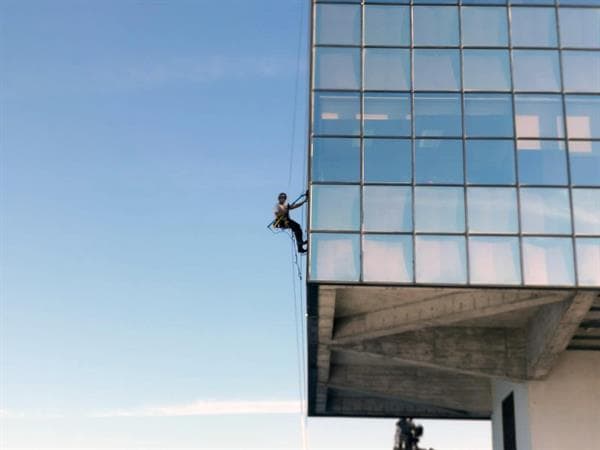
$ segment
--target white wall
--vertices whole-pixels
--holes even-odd
[[[504,450],[503,440],[502,417],[502,401],[512,392],[514,392],[515,412],[516,442],[518,450],[532,450],[530,437],[528,392],[527,385],[497,380],[493,386],[493,401],[492,424],[492,428],[493,450]]]

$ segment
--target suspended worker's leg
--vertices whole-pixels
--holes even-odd
[[[305,253],[306,251],[303,247],[303,233],[300,225],[296,222],[290,219],[288,221],[288,226],[292,231],[294,235],[297,244],[298,252],[301,253]]]

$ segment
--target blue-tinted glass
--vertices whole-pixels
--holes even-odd
[[[463,50],[463,70],[464,88],[470,90],[510,90],[510,70],[509,55],[507,50]]]
[[[574,285],[573,253],[572,242],[571,238],[550,238],[531,237],[523,239],[523,265],[524,281],[526,285]]]
[[[571,234],[571,223],[568,190],[560,188],[523,188],[520,190],[521,210],[521,221],[523,233],[546,234]]]
[[[517,137],[532,138],[544,137],[553,138],[560,138],[564,137],[563,107],[562,103],[562,99],[560,95],[532,95],[523,94],[515,96],[515,109],[516,129]]]
[[[310,270],[310,276],[312,280],[343,281],[358,281],[360,270],[360,241],[359,235],[348,234],[312,233],[310,240],[310,255],[311,259]]]
[[[428,139],[415,141],[415,177],[417,183],[441,184],[445,183],[450,184],[463,184],[464,180],[463,173],[462,140],[455,140]]]
[[[518,140],[517,143],[519,175],[519,184],[542,185],[566,185],[568,181],[566,159],[565,144],[561,141]]]
[[[410,94],[396,94],[372,93],[364,95],[364,134],[367,136],[410,136],[411,132],[411,115]]]
[[[472,284],[501,284],[511,285],[520,284],[521,278],[519,243],[518,238],[514,237],[481,237],[469,237],[470,281]]]
[[[338,2],[343,3],[361,3],[361,0],[325,0],[329,3],[334,3]],[[385,2],[383,1],[382,1],[380,2]]]
[[[311,198],[311,228],[314,230],[358,230],[360,218],[360,192],[358,186],[344,186],[316,185],[312,187]]]
[[[431,6],[413,7],[413,37],[415,46],[458,46],[459,40],[458,11],[458,7]]]
[[[515,50],[513,53],[513,60],[514,88],[518,91],[560,91],[561,87],[560,80],[560,68],[559,64],[558,51],[550,50]]]
[[[597,6],[599,5],[598,0],[557,0],[560,5],[563,6]]]
[[[363,229],[366,231],[379,232],[393,232],[412,231],[412,188],[407,186],[365,186],[363,193],[363,200],[364,216]]]
[[[416,250],[416,279],[417,283],[458,283],[463,284],[467,282],[466,259],[465,238],[461,236],[417,236],[415,240]]]
[[[386,139],[364,139],[364,181],[368,183],[406,183],[411,182],[412,178],[411,174],[412,166],[412,149],[410,140]]]
[[[315,62],[315,88],[322,89],[358,89],[360,86],[360,50],[352,48],[330,48],[322,47],[316,49]]]
[[[600,189],[573,189],[572,194],[575,234],[600,235]]]
[[[464,7],[461,9],[462,19],[462,43],[466,46],[507,46],[508,40],[507,12],[505,7]]]
[[[467,205],[469,232],[474,233],[518,233],[517,197],[515,188],[497,188],[471,187],[467,189]]]
[[[465,227],[464,208],[464,195],[463,188],[453,187],[415,187],[415,230],[423,232],[464,232]]]
[[[570,161],[571,181],[573,185],[588,186],[600,186],[600,141],[571,141],[569,144],[569,155]]]
[[[576,241],[577,268],[579,283],[582,286],[600,286],[600,238],[577,238]]]
[[[548,47],[557,47],[556,21],[555,10],[551,8],[527,7],[515,7],[511,9],[511,37],[513,46]]]
[[[459,0],[413,0],[414,5],[423,4],[457,4]]]
[[[420,94],[415,94],[414,99],[415,132],[417,136],[454,137],[462,137],[461,102],[460,94],[428,94],[422,93]]]
[[[561,30],[561,46],[566,47],[600,48],[600,9],[566,8],[559,8],[559,18]]]
[[[555,0],[509,0],[509,3],[513,5],[553,5],[555,4]]]
[[[314,95],[314,130],[315,134],[330,135],[358,135],[360,132],[360,99],[359,94],[345,93],[319,92]]]
[[[562,55],[563,57],[564,87],[566,91],[575,92],[600,92],[600,51],[563,51]]]
[[[312,181],[325,181],[348,182],[359,181],[360,177],[360,139],[326,138],[315,138],[313,142],[312,169]]]
[[[515,184],[514,161],[514,145],[513,141],[503,140],[466,140],[466,150],[467,182],[471,184]]]
[[[452,91],[460,89],[460,63],[458,50],[440,50],[423,49],[419,50],[414,50],[414,88],[418,90],[448,90]]]
[[[365,0],[365,3],[406,3],[406,4],[410,3],[410,0]],[[357,1],[360,2],[360,1],[361,0]],[[338,0],[341,1],[343,0]]]
[[[410,54],[409,50],[399,49],[375,49],[371,48],[365,50],[365,88],[371,90],[408,90],[410,87]]]
[[[317,44],[335,44],[356,45],[360,44],[360,6],[356,5],[341,5],[319,4],[316,9],[315,40]]]
[[[467,136],[476,137],[509,137],[513,136],[513,113],[511,96],[503,94],[465,94],[465,128]]]
[[[369,282],[410,282],[413,278],[412,262],[413,258],[412,253],[412,236],[400,235],[401,236],[387,235],[364,235],[363,240],[363,280]]]
[[[567,131],[569,138],[578,138],[583,139],[600,138],[600,97],[594,96],[571,95],[565,97],[567,120]]]
[[[502,5],[507,3],[507,0],[462,0],[462,4],[467,5]]]
[[[404,46],[410,44],[410,12],[409,7],[403,6],[384,6],[373,5],[365,7],[365,45],[382,45]]]

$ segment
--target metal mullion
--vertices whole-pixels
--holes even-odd
[[[308,53],[309,57],[308,72],[308,98],[308,135],[307,140],[308,144],[307,159],[307,187],[310,191],[308,192],[312,195],[312,153],[314,138],[314,129],[313,125],[314,117],[313,109],[314,105],[314,97],[315,93],[313,80],[315,48],[314,50],[315,40],[315,30],[316,12],[317,6],[316,2],[312,0],[310,5],[309,16],[310,25],[309,26]],[[308,281],[312,279],[311,268],[312,219],[312,198],[306,210],[307,236],[308,241],[306,263],[306,277]]]
[[[364,121],[365,113],[364,115],[365,69],[365,12],[366,8],[364,0],[361,0],[360,9],[360,42],[361,46],[360,53],[360,122],[360,174],[359,187],[360,191],[359,204],[360,209],[359,228],[359,280],[362,284],[364,280],[364,260],[363,239],[362,235],[364,224]]]
[[[416,261],[417,257],[416,246],[416,215],[415,217],[416,191],[415,185],[416,179],[416,141],[415,137],[416,133],[415,106],[415,81],[414,58],[414,0],[410,0],[409,11],[410,43],[409,57],[410,69],[411,107],[411,196],[411,214],[412,232],[411,236],[412,244],[412,282],[416,284]]]

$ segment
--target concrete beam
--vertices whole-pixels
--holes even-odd
[[[334,318],[335,314],[336,290],[331,288],[320,288],[318,302],[318,334],[317,361],[317,385],[315,403],[315,408],[317,412],[324,412],[327,407],[328,390],[327,385],[329,378],[331,352],[328,346],[321,343],[326,342],[330,342],[332,338]]]

